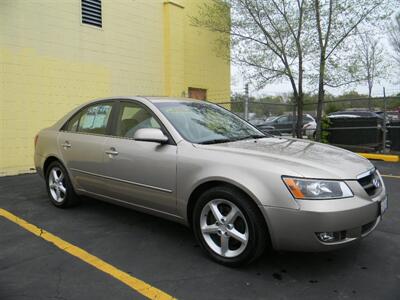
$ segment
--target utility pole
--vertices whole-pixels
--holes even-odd
[[[249,101],[249,85],[247,82],[245,85],[245,94],[244,111],[244,116],[245,120],[249,121],[249,113],[248,109]]]
[[[387,130],[386,126],[387,112],[386,114],[387,108],[387,102],[385,90],[385,87],[383,87],[383,100],[384,104],[383,119],[383,126],[382,124],[383,136],[382,140],[383,142],[383,153],[386,153],[386,138]]]

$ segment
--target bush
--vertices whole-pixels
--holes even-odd
[[[331,122],[329,118],[325,115],[322,117],[321,130],[321,142],[324,143],[329,143],[328,139],[330,132],[327,130],[330,128],[331,124]]]

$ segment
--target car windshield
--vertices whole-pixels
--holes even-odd
[[[202,144],[213,144],[253,138],[260,138],[267,136],[234,114],[216,105],[205,102],[186,101],[178,102],[161,102],[154,103],[156,106],[166,117],[183,137],[190,142]]]

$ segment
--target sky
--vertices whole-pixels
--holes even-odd
[[[283,82],[281,83],[275,83],[267,85],[261,90],[255,90],[254,86],[249,85],[249,94],[252,96],[275,96],[287,94],[292,92],[289,82]],[[388,79],[375,83],[373,88],[372,95],[375,97],[379,97],[383,96],[383,87],[385,87],[386,95],[392,95],[400,93],[400,83],[396,84],[392,82]],[[240,68],[232,64],[231,67],[232,76],[231,83],[231,89],[232,93],[244,93],[244,89],[245,81],[244,77]],[[368,94],[368,90],[367,83],[358,85],[339,88],[326,88],[327,92],[334,95],[339,95],[349,91],[356,91],[363,94]],[[305,90],[308,92],[314,92],[309,90]],[[395,81],[396,77],[391,80]]]

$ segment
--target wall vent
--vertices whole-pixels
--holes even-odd
[[[82,18],[82,23],[87,24],[98,27],[102,28],[102,13],[101,0],[81,0]]]

